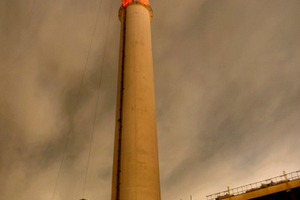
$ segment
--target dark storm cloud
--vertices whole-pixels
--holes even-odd
[[[227,184],[235,184],[237,180],[231,182],[228,174],[224,178],[224,173],[229,171],[233,177],[247,174],[256,170],[258,166],[266,160],[277,151],[284,151],[292,141],[284,139],[283,132],[277,132],[276,129],[287,132],[289,137],[296,139],[297,135],[299,115],[299,58],[295,55],[299,54],[298,22],[299,16],[299,5],[294,1],[285,2],[255,1],[204,1],[193,7],[192,3],[184,6],[193,11],[185,15],[190,17],[182,24],[175,15],[173,30],[180,39],[176,38],[169,47],[157,50],[162,53],[161,63],[156,63],[156,75],[157,95],[163,98],[157,98],[158,115],[162,120],[158,121],[161,148],[169,151],[160,151],[162,170],[168,173],[162,173],[163,188],[169,190],[167,198],[178,198],[177,187],[184,188],[188,181],[198,186],[198,191],[190,187],[183,190],[187,199],[189,192],[200,193],[204,196],[207,191],[201,187],[203,179],[215,186],[214,179],[215,175],[223,178],[216,181],[221,184],[224,179],[230,181],[222,185],[224,190]],[[208,169],[218,165],[216,171],[211,171],[211,178],[205,179]],[[269,170],[280,169],[274,166],[275,162],[269,164]],[[292,125],[294,131],[282,129],[288,125]],[[158,31],[163,35],[170,27]],[[169,82],[163,81],[162,77],[168,77]],[[281,166],[279,158],[276,164]],[[298,153],[293,153],[294,159]],[[279,145],[280,140],[285,142]],[[230,166],[228,170],[224,165]],[[176,8],[177,2],[173,2]],[[168,42],[169,38],[163,38]],[[209,187],[207,182],[204,186]]]
[[[115,48],[106,51],[106,58],[103,62],[103,48],[105,44],[111,2],[103,2],[99,18],[104,19],[97,26],[95,35],[101,35],[94,40],[82,85],[79,93],[80,84],[83,74],[89,46],[92,37],[98,11],[101,2],[97,1],[84,2],[78,1],[43,2],[31,1],[25,4],[20,1],[6,1],[1,8],[6,12],[1,12],[2,38],[4,45],[1,49],[2,54],[1,73],[1,105],[1,179],[6,181],[1,184],[1,193],[8,199],[25,199],[29,197],[33,199],[47,199],[52,197],[60,163],[68,139],[65,158],[58,186],[66,191],[57,191],[56,199],[65,194],[70,197],[70,191],[78,186],[82,187],[87,154],[89,147],[91,132],[99,86],[100,76],[102,82],[99,97],[100,104],[98,108],[99,112],[96,119],[95,133],[99,130],[99,125],[109,124],[112,129],[114,123],[107,123],[106,117],[113,118],[115,95],[112,91],[116,86],[116,69],[107,69],[115,67],[117,61],[106,60],[119,51]],[[106,164],[93,171],[102,169],[102,173],[111,173]],[[117,45],[112,36],[107,38],[110,46]],[[103,134],[112,132],[105,127],[100,129]],[[78,177],[82,177],[78,183],[70,185],[71,180],[77,182]],[[97,149],[102,149],[105,145],[101,144]],[[102,154],[111,157],[110,152]],[[107,175],[95,182],[103,179],[107,180]],[[105,162],[106,157],[98,159]],[[97,139],[106,140],[103,136]],[[38,188],[39,192],[31,193]],[[110,27],[112,32],[116,28]],[[118,20],[112,20],[112,24]],[[78,174],[75,178],[72,174]],[[14,193],[16,189],[20,193]]]
[[[283,171],[299,170],[299,138],[300,103],[299,33],[300,6],[298,0],[282,1],[261,0],[245,1],[230,0],[198,1],[178,1],[166,2],[154,0],[150,3],[154,11],[152,31],[159,145],[162,199],[187,199],[191,193],[197,199],[205,199],[205,195],[225,190],[228,185],[234,187],[278,175]],[[52,198],[62,156],[66,153],[58,183],[55,199],[81,199],[95,111],[96,117],[86,193],[88,199],[110,199],[111,172],[114,128],[114,123],[120,23],[116,15],[121,2],[91,0],[87,1],[35,1],[0,1],[1,48],[0,89],[1,98],[0,105],[0,175],[1,179],[0,192],[8,200],[22,199],[43,200]],[[99,19],[89,57],[88,53],[100,5]],[[99,85],[100,89],[97,111],[96,108]]]

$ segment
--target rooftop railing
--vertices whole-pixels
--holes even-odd
[[[245,193],[250,192],[264,188],[275,185],[294,180],[299,179],[300,179],[300,170],[286,174],[283,172],[284,173],[283,175],[272,178],[257,182],[246,185],[231,189],[230,190],[228,186],[228,190],[213,194],[207,196],[207,200],[219,200],[230,197],[230,196],[234,196]]]

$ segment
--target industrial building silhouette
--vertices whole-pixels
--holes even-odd
[[[284,171],[283,175],[261,181],[257,182],[231,189],[228,186],[228,190],[224,191],[207,196],[207,200],[300,200],[300,170],[286,174]]]

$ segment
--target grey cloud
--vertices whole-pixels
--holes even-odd
[[[166,2],[154,0],[150,3],[154,11],[152,26],[154,64],[162,194],[162,199],[187,199],[191,193],[197,199],[205,199],[205,195],[223,190],[228,186],[234,187],[278,175],[283,171],[299,170],[299,162],[295,158],[299,157],[299,102],[300,83],[299,56],[300,30],[298,23],[300,6],[297,0],[285,1],[262,0],[246,1],[235,0],[195,1],[180,1]],[[119,22],[116,14],[121,3],[116,1],[40,1],[32,0],[25,2],[15,1],[1,1],[0,23],[2,28],[1,37],[0,100],[0,175],[1,179],[0,192],[8,200],[21,199],[51,199],[70,127],[70,134],[55,199],[77,199],[81,198],[100,79],[101,83],[91,156],[86,193],[88,199],[110,199],[112,154],[113,148],[115,106],[119,40]],[[80,93],[77,98],[98,9],[102,5],[94,39]],[[108,37],[106,38],[111,2],[112,6]],[[104,62],[104,46],[107,42]]]

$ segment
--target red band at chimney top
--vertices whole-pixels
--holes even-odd
[[[125,7],[126,7],[126,5],[132,2],[139,2],[147,6],[149,6],[149,4],[148,0],[123,0],[122,6]]]

